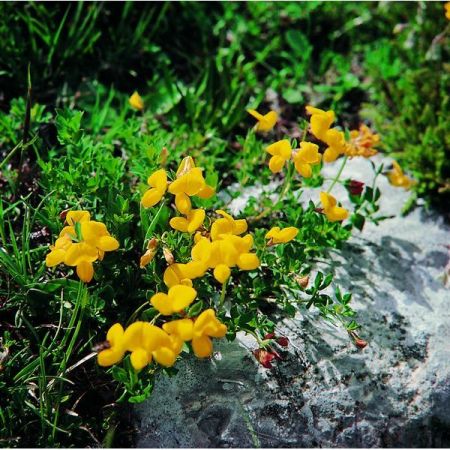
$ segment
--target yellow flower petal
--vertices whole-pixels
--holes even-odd
[[[98,257],[98,250],[94,247],[84,242],[72,244],[65,254],[65,264],[71,266],[78,266],[82,262],[94,262]]]
[[[266,239],[270,239],[273,238],[279,234],[280,228],[278,227],[273,227],[266,233],[265,237]]]
[[[153,306],[156,309],[163,315],[171,315],[174,311],[172,306],[172,302],[169,299],[168,295],[164,293],[156,293],[151,297],[150,302]]]
[[[195,195],[203,199],[208,199],[214,195],[216,191],[215,190],[212,186],[206,185]]]
[[[187,219],[183,217],[175,217],[171,219],[170,219],[169,223],[172,228],[178,231],[183,232],[187,232],[189,223]]]
[[[73,226],[76,222],[80,223],[89,221],[90,219],[90,213],[87,211],[78,210],[74,211],[69,211],[66,216],[66,222],[71,226]]]
[[[182,214],[188,214],[191,210],[191,202],[189,196],[188,196],[184,193],[180,193],[175,196],[175,205],[178,211]]]
[[[247,109],[247,112],[253,116],[258,122],[255,127],[257,131],[266,132],[271,130],[275,125],[277,121],[278,117],[277,113],[275,111],[271,111],[264,115],[260,114],[256,110],[252,109]]]
[[[222,284],[226,282],[230,276],[231,275],[231,271],[229,267],[223,264],[218,264],[215,268],[213,273],[215,278],[218,282]]]
[[[173,334],[178,336],[184,341],[191,341],[193,334],[193,321],[190,319],[180,319],[169,322],[165,323],[162,327],[164,331],[171,335]]]
[[[199,192],[204,188],[206,184],[202,174],[202,169],[197,167],[192,169],[188,172],[177,179],[170,184],[168,189],[170,193],[175,195],[181,193],[191,196],[195,195]]]
[[[91,281],[93,277],[94,273],[94,271],[93,266],[91,262],[82,261],[76,266],[76,270],[77,274],[81,281],[87,283]]]
[[[326,192],[321,192],[320,195],[320,200],[325,210],[329,209],[336,205],[336,201],[334,197]]]
[[[149,188],[144,194],[141,200],[141,203],[144,208],[148,208],[153,206],[160,202],[164,195],[164,192],[159,190],[155,188]]]
[[[66,251],[62,249],[56,249],[56,248],[46,255],[46,260],[45,260],[47,268],[48,267],[53,267],[63,262],[65,257]]]
[[[158,169],[160,170],[155,171],[148,179],[147,181],[148,185],[164,193],[167,189],[167,172],[163,169]]]
[[[286,160],[290,159],[292,152],[292,148],[290,143],[288,139],[283,139],[272,144],[267,147],[266,150],[270,155],[275,156],[280,156],[284,159]]]
[[[124,355],[124,351],[122,351],[116,348],[112,348],[110,349],[106,349],[102,351],[99,352],[97,356],[97,361],[99,365],[103,367],[107,367],[115,364],[121,361],[122,360]]]
[[[328,220],[332,222],[341,221],[342,221],[348,218],[349,214],[349,213],[346,209],[341,207],[335,206],[329,210],[325,210],[325,213]]]
[[[283,168],[285,164],[286,160],[280,156],[276,155],[272,156],[269,162],[269,169],[270,169],[272,173],[276,173],[280,172]]]
[[[233,230],[233,222],[229,220],[226,218],[222,218],[218,219],[212,224],[210,233],[212,241],[213,240],[214,241],[218,239],[224,234],[231,234]]]
[[[207,336],[200,336],[202,337],[193,338],[192,341],[192,347],[195,354],[198,358],[205,358],[210,357],[213,351],[213,345],[211,339]]]
[[[296,161],[295,163],[295,167],[298,173],[305,178],[310,178],[312,175],[312,168],[310,164],[307,164]]]
[[[238,267],[242,270],[253,270],[259,267],[260,263],[259,259],[256,254],[252,253],[245,253],[240,255],[239,256],[237,262]]]
[[[314,165],[320,163],[321,157],[318,145],[308,142],[300,142],[300,148],[295,155],[294,160],[302,163]]]
[[[323,155],[323,158],[324,162],[328,163],[333,162],[340,156],[340,152],[336,148],[328,147],[325,151]]]
[[[152,356],[148,352],[141,348],[137,349],[131,353],[130,360],[132,365],[135,370],[140,370],[146,366],[151,362]]]
[[[103,251],[113,251],[118,249],[119,247],[119,242],[114,238],[110,236],[102,236],[97,242],[97,248],[98,248]]]
[[[187,216],[188,221],[187,232],[192,233],[196,231],[197,229],[201,227],[205,218],[205,210],[203,209],[196,209],[191,211],[190,211],[188,215]]]
[[[161,347],[153,352],[153,355],[156,361],[161,365],[165,367],[170,367],[174,365],[176,361],[177,355],[174,351],[167,347]]]
[[[193,302],[197,295],[197,291],[191,287],[183,285],[175,285],[169,289],[168,295],[169,299],[172,304],[172,310],[175,312],[180,312],[188,306]]]

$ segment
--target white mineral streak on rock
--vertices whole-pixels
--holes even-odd
[[[442,277],[448,258],[449,230],[439,217],[429,215],[420,207],[406,217],[389,219],[376,226],[367,223],[362,233],[356,233],[341,251],[332,253],[330,264],[342,287],[354,293],[353,305],[363,326],[362,336],[370,343],[363,351],[355,348],[344,331],[324,323],[311,312],[283,322],[278,329],[293,342],[272,371],[259,367],[249,350],[257,346],[251,337],[241,336],[236,343],[216,342],[215,347],[222,355],[221,360],[203,361],[187,358],[177,364],[178,376],[158,378],[152,398],[136,408],[138,447],[390,447],[450,447],[450,290],[443,285]],[[379,185],[382,192],[381,215],[399,214],[409,193],[389,185],[385,177],[380,176]],[[342,175],[366,182],[372,179],[369,163],[362,159],[353,159]],[[324,175],[331,178],[338,168],[339,162],[325,166]],[[347,194],[337,186],[332,192],[345,206]],[[235,213],[244,206],[240,200],[235,200],[228,208]],[[318,202],[318,188],[309,194],[313,201]],[[246,191],[247,196],[259,194],[260,188]],[[374,160],[377,164],[388,159],[377,156]],[[320,269],[328,268],[325,261]],[[309,200],[305,194],[301,201]]]

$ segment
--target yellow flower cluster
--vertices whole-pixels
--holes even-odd
[[[46,263],[47,267],[52,267],[57,265],[63,263],[69,266],[75,266],[78,277],[84,282],[90,282],[94,276],[93,262],[103,259],[105,252],[117,250],[120,247],[118,241],[110,235],[105,225],[101,222],[90,220],[90,213],[87,211],[68,211],[66,218],[67,227],[66,225],[60,233],[55,245],[50,247],[51,251],[46,255]]]
[[[318,139],[327,144],[327,147],[324,152],[323,157],[324,162],[334,162],[340,155],[345,155],[349,157],[361,156],[367,158],[376,154],[377,152],[374,147],[379,143],[379,136],[373,133],[366,125],[362,124],[359,129],[350,131],[350,141],[346,141],[344,132],[336,128],[331,128],[332,123],[336,120],[334,111],[325,111],[308,105],[306,108],[307,113],[311,115],[310,124],[312,134]]]
[[[202,209],[192,209],[191,197],[196,196],[203,199],[210,198],[215,192],[213,187],[207,185],[202,173],[203,169],[196,167],[192,157],[186,157],[182,161],[177,171],[175,180],[169,183],[167,173],[164,169],[160,169],[155,172],[148,178],[147,182],[150,187],[145,193],[141,201],[142,206],[146,208],[154,206],[160,202],[167,191],[171,194],[175,196],[175,205],[177,209],[184,217],[175,217],[171,219],[170,226],[174,229],[183,232],[193,233],[202,226],[205,216],[205,211]]]
[[[109,330],[106,337],[106,348],[98,353],[98,365],[105,367],[113,365],[121,361],[126,352],[131,352],[130,359],[132,365],[135,370],[140,370],[151,363],[153,359],[159,364],[165,367],[173,366],[182,349],[184,342],[191,341],[193,350],[197,357],[202,358],[211,356],[213,349],[211,338],[220,338],[225,336],[227,327],[216,318],[215,313],[211,308],[203,312],[195,319],[180,319],[165,323],[160,328],[147,322],[138,321],[128,326],[125,331],[119,323],[114,324]]]
[[[213,269],[214,278],[221,283],[225,283],[228,279],[231,273],[231,268],[236,266],[241,270],[253,270],[259,267],[260,263],[259,259],[256,254],[250,252],[253,245],[253,239],[252,235],[248,234],[241,236],[246,232],[248,227],[245,219],[237,220],[223,210],[217,210],[216,213],[222,216],[213,222],[209,235],[207,236],[197,233],[195,237],[195,244],[192,249],[191,255],[193,261],[203,264],[206,269]]]

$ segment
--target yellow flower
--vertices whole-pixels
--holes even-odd
[[[207,237],[200,237],[192,248],[191,255],[193,260],[202,262],[206,267],[214,269],[213,274],[217,281],[223,283],[227,280],[231,273],[230,268],[237,266],[242,270],[253,270],[260,266],[260,261],[256,254],[249,252],[253,244],[253,239],[250,234],[243,237],[230,234],[222,234],[220,239],[211,242]]]
[[[290,143],[287,139],[283,139],[272,144],[267,147],[266,150],[272,156],[269,162],[269,167],[272,173],[277,173],[281,171],[285,164],[291,157],[292,152],[292,148]]]
[[[450,2],[446,2],[444,6],[445,10],[445,15],[448,20],[450,20]]]
[[[124,338],[124,331],[123,326],[116,322],[109,330],[106,337],[108,348],[99,352],[97,357],[99,365],[105,367],[113,365],[122,360],[125,353]]]
[[[201,227],[205,218],[205,209],[195,209],[190,211],[186,214],[186,218],[182,217],[175,217],[171,219],[169,223],[172,228],[178,231],[192,233]]]
[[[110,235],[103,223],[90,220],[90,214],[86,211],[70,211],[66,217],[66,221],[69,225],[64,227],[55,243],[55,246],[50,247],[51,251],[46,257],[46,266],[51,267],[64,262],[67,266],[76,266],[76,272],[81,281],[86,282],[90,282],[94,276],[93,262],[98,259],[102,260],[105,252],[116,250],[119,246],[118,241]]]
[[[129,99],[129,103],[131,107],[137,110],[143,110],[144,108],[144,104],[143,100],[136,90],[131,96]]]
[[[350,133],[350,142],[346,144],[344,152],[347,156],[351,157],[360,156],[368,158],[378,153],[374,147],[380,142],[380,138],[378,134],[374,134],[366,124],[361,124],[359,130],[352,130]]]
[[[74,226],[76,222],[77,223],[88,222],[90,219],[90,213],[87,211],[79,210],[75,210],[73,211],[69,211],[66,216],[66,221],[69,226]]]
[[[135,370],[140,370],[151,362],[153,358],[160,364],[166,367],[170,367],[175,363],[176,359],[182,348],[182,340],[176,336],[169,336],[166,332],[159,328],[146,322],[138,321],[128,326],[124,333],[123,340],[126,350],[131,352],[130,361]]]
[[[167,172],[163,169],[159,169],[150,176],[147,181],[148,184],[151,188],[146,191],[141,201],[142,207],[148,208],[153,206],[160,202],[165,193],[167,189]]]
[[[47,254],[46,259],[46,267],[53,267],[63,262],[64,262],[65,256],[68,249],[72,244],[71,238],[67,235],[62,235],[64,236],[58,238],[55,242],[55,246],[50,246],[51,251]]]
[[[254,117],[258,121],[255,127],[256,131],[265,132],[272,130],[275,125],[277,121],[278,117],[277,113],[274,111],[269,111],[267,114],[263,115],[259,113],[253,109],[248,109],[247,112]]]
[[[402,169],[399,164],[395,161],[393,161],[393,169],[389,172],[387,176],[390,183],[394,186],[398,187],[402,187],[407,190],[416,184],[413,180],[404,174]]]
[[[293,157],[296,170],[301,175],[306,178],[310,178],[312,175],[312,166],[320,163],[321,159],[321,155],[318,151],[319,147],[313,143],[307,142],[300,142],[300,148]]]
[[[206,183],[202,174],[202,168],[194,167],[179,177],[174,181],[170,185],[168,190],[172,194],[177,195],[183,193],[188,196],[193,196],[198,194],[206,185]]]
[[[175,263],[168,266],[165,271],[163,276],[164,282],[169,288],[176,285],[182,284],[188,286],[192,286],[192,279],[198,278],[203,276],[207,270],[207,266],[200,261],[192,261],[185,264],[179,263]]]
[[[181,162],[177,170],[176,175],[177,179],[178,179],[187,174],[196,167],[193,158],[187,155]],[[215,189],[207,184],[203,179],[202,186],[200,190],[196,194],[192,194],[204,199],[210,198],[215,193]],[[177,197],[175,201],[178,210],[183,214],[185,214],[188,212],[183,211],[177,206]],[[193,172],[194,177],[198,177],[198,172]],[[186,199],[179,198],[178,202],[186,201]],[[183,191],[184,195],[191,195]],[[172,187],[172,189],[179,189],[176,185],[175,188]],[[175,193],[176,196],[180,195],[179,193]],[[183,204],[179,205],[183,208]],[[170,191],[171,193],[175,192]],[[185,182],[186,180],[182,181]]]
[[[230,234],[235,235],[239,235],[247,231],[248,226],[245,219],[240,219],[236,220],[229,214],[222,210],[216,210],[216,213],[223,217],[218,219],[211,225],[211,238],[213,241],[221,238],[225,235]]]
[[[167,322],[162,326],[163,330],[170,335],[176,335],[183,341],[188,341],[192,340],[194,329],[194,323],[192,319],[188,319],[180,319]]]
[[[150,300],[151,304],[163,315],[170,315],[183,310],[193,302],[197,295],[196,290],[191,287],[184,285],[176,285],[169,288],[168,294],[162,293],[157,293],[152,296]]]
[[[346,146],[345,136],[344,133],[336,128],[332,128],[326,132],[323,140],[328,146],[324,153],[323,158],[325,162],[332,162],[336,160],[339,156],[345,152]]]
[[[281,229],[278,227],[274,227],[269,230],[265,236],[265,238],[270,240],[269,243],[274,244],[286,243],[294,239],[297,235],[299,230],[295,227],[289,227]]]
[[[194,322],[193,328],[192,347],[196,356],[200,358],[205,358],[211,356],[213,349],[213,345],[210,337],[219,338],[224,337],[227,331],[227,327],[218,320],[213,309],[208,309],[201,313]]]
[[[310,121],[311,131],[314,136],[319,139],[323,141],[325,140],[325,135],[328,130],[335,119],[335,114],[333,110],[326,111],[310,106],[306,106],[307,113],[311,115]]]
[[[227,327],[218,320],[213,309],[208,309],[201,313],[194,321],[190,319],[181,319],[168,322],[163,325],[163,330],[171,336],[176,336],[183,341],[192,341],[192,347],[196,356],[200,358],[205,358],[211,356],[213,349],[211,338],[220,338],[224,337],[227,331]]]
[[[328,220],[332,222],[341,221],[345,220],[349,215],[348,211],[345,208],[337,206],[337,202],[335,198],[330,194],[325,192],[320,192],[320,199],[323,206],[324,212]]]

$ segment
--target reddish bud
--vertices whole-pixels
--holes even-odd
[[[355,340],[355,344],[358,348],[362,349],[366,347],[368,344],[368,342],[362,339],[358,338],[356,339]]]
[[[272,366],[271,362],[275,357],[275,355],[263,349],[258,349],[253,352],[253,353],[258,362],[264,367],[271,370]]]
[[[67,214],[70,210],[71,209],[66,209],[61,212],[59,216],[62,221],[64,221],[66,218]]]
[[[265,335],[264,338],[264,339],[268,340],[269,339],[273,339],[275,338],[275,334],[273,333],[269,333]]]
[[[288,347],[289,343],[289,341],[287,337],[279,337],[278,339],[277,337],[277,342],[279,345],[284,347]]]
[[[356,180],[350,180],[350,181],[347,185],[347,189],[348,189],[351,195],[360,196],[364,188],[364,183]]]

